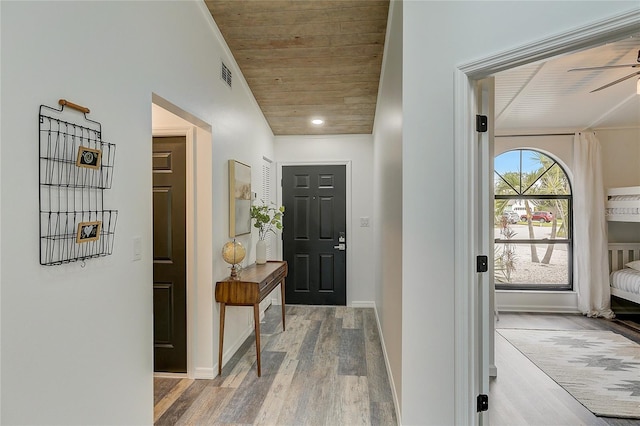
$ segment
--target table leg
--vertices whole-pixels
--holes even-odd
[[[257,366],[257,374],[259,378],[261,375],[261,356],[260,351],[261,353],[260,340],[260,324],[259,304],[255,303],[254,305],[254,319],[255,327],[254,327],[256,339],[256,344]]]
[[[281,290],[281,299],[282,319],[283,331],[287,330],[286,329],[285,322],[285,279],[283,278],[280,284]]]
[[[218,372],[220,376],[222,369],[223,347],[224,334],[225,312],[225,308],[226,304],[221,302],[220,307],[220,319],[219,342],[219,356],[218,358],[219,364]]]

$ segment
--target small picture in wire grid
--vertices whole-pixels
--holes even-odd
[[[79,146],[76,164],[77,167],[83,167],[93,169],[99,169],[101,161],[102,151],[98,149],[89,148],[84,146]]]
[[[100,221],[94,221],[90,222],[79,222],[76,235],[76,243],[83,243],[93,241],[97,241],[100,237],[100,233],[102,222]]]

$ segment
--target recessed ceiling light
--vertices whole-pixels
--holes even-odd
[[[324,120],[320,119],[315,119],[311,120],[312,124],[317,125],[322,125],[324,122]]]

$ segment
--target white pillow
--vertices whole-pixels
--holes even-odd
[[[640,260],[635,260],[637,261],[630,262],[624,265],[626,266],[633,269],[640,271]]]

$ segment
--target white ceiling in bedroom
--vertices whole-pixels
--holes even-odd
[[[640,96],[636,92],[639,75],[600,91],[589,93],[596,88],[640,70],[640,66],[590,71],[567,71],[576,68],[628,64],[638,64],[637,60],[640,47],[640,34],[619,41],[569,55],[557,57],[542,63],[531,64],[496,74],[496,92],[495,105],[496,127],[497,131],[529,131],[537,129],[579,130],[589,128],[640,127]]]

